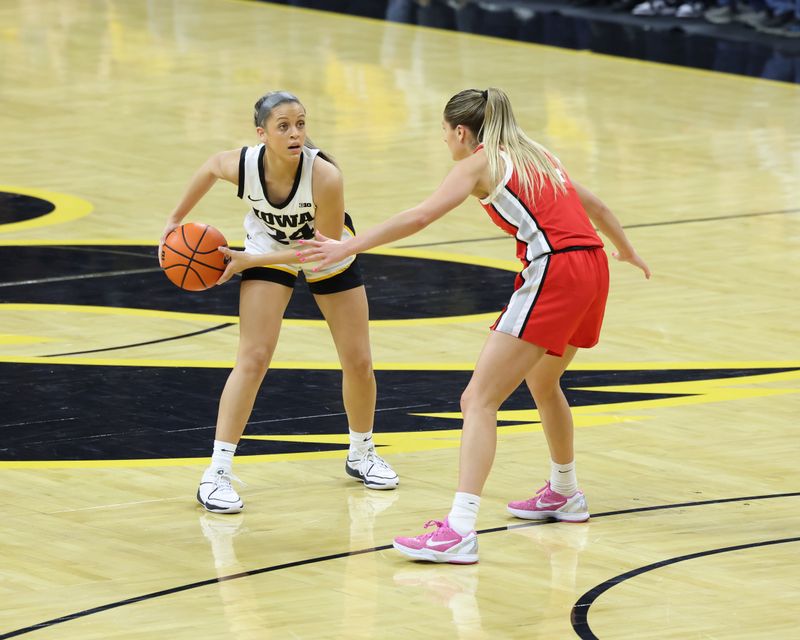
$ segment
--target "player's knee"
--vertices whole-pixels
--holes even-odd
[[[366,352],[344,358],[342,362],[343,373],[349,377],[364,381],[371,380],[374,376],[373,365],[370,353]]]
[[[558,380],[546,379],[539,378],[528,382],[528,386],[537,404],[550,400],[557,396],[560,392],[560,385]]]
[[[462,415],[466,415],[467,412],[471,406],[473,398],[472,390],[469,385],[462,393],[460,399],[460,407]]]
[[[240,354],[237,360],[236,366],[242,374],[253,377],[264,377],[271,361],[274,350],[266,347],[261,347],[248,350],[244,353]]]
[[[480,390],[470,386],[468,386],[462,394],[460,402],[461,410],[464,416],[477,411],[497,411],[501,403],[495,402]]]

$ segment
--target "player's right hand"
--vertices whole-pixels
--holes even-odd
[[[162,258],[163,252],[163,246],[165,242],[168,235],[175,229],[181,226],[180,223],[168,222],[163,231],[161,237],[159,241],[158,250],[158,255],[159,265],[163,268]]]

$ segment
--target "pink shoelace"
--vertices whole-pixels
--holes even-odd
[[[434,531],[418,536],[418,539],[422,540],[426,540],[432,537],[440,528],[444,526],[444,522],[435,520],[429,520],[424,524],[424,528],[426,529],[432,526],[437,527]]]

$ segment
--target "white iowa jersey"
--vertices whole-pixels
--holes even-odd
[[[312,196],[312,173],[313,165],[319,150],[303,147],[298,170],[290,193],[283,202],[276,202],[268,198],[264,166],[265,144],[242,148],[239,165],[239,175],[238,196],[250,205],[251,210],[245,217],[244,226],[249,236],[266,232],[274,242],[287,246],[292,245],[301,239],[310,239],[314,237],[315,207]]]

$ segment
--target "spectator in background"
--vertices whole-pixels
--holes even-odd
[[[703,16],[706,9],[707,2],[703,1],[684,2],[677,0],[651,0],[642,2],[633,7],[632,14],[638,16],[672,16],[680,18],[698,18]]]
[[[757,22],[770,17],[765,0],[752,0],[748,1],[738,0],[717,0],[716,5],[705,12],[704,18],[708,21],[715,24],[728,24],[735,21],[752,26]]]
[[[772,15],[771,19],[766,20],[754,25],[757,30],[774,35],[797,38],[800,37],[800,0],[766,0],[766,3]]]
[[[715,24],[727,24],[734,21],[740,22],[761,32],[787,37],[800,37],[800,0],[751,0],[747,2],[740,0],[718,0],[717,5],[705,12],[705,19]]]

